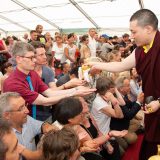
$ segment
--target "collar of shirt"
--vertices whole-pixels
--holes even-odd
[[[27,75],[19,70],[17,67],[15,70],[15,72],[18,78],[19,76],[21,80],[26,80],[26,78],[28,75],[32,75],[30,73]]]
[[[65,126],[61,124],[57,121],[57,120],[51,125],[54,125],[60,129],[60,130]]]
[[[89,40],[92,41],[96,42],[96,41],[94,37],[92,38],[89,34]]]
[[[153,45],[154,40],[152,40],[149,45],[149,49],[148,50],[147,46],[143,46],[144,52],[144,53],[148,53],[149,50]]]
[[[25,133],[26,128],[27,128],[26,124],[27,123],[23,124],[22,128],[22,132],[18,131],[17,129],[13,128],[12,129],[14,133],[22,134]]]

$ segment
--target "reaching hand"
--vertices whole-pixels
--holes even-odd
[[[107,150],[108,154],[112,154],[114,150],[113,146],[109,143],[109,142],[105,144],[105,149]]]
[[[98,150],[99,146],[98,143],[97,143],[93,140],[87,140],[89,141],[85,141],[83,144],[83,146],[88,147],[91,149],[93,149]]]
[[[123,137],[129,132],[126,130],[118,131],[114,130],[113,130],[109,132],[109,135],[112,137]]]
[[[74,78],[72,79],[64,85],[69,87],[66,88],[78,87],[76,86],[81,86],[85,85],[86,81],[78,79],[79,78]]]
[[[152,101],[147,105],[145,105],[145,109],[144,113],[146,114],[150,114],[157,111],[160,107],[159,101],[155,100],[156,101]]]
[[[82,86],[78,86],[74,95],[75,96],[84,96],[92,93],[96,91],[96,89],[94,88],[90,88]]]
[[[99,66],[100,62],[89,62],[83,65],[90,66],[91,67],[90,72],[94,72],[95,73],[100,70],[98,66]]]
[[[48,123],[43,123],[42,126],[43,133],[46,133],[52,130],[56,131],[60,129],[54,125],[52,125]]]
[[[80,151],[83,152],[93,152],[97,151],[97,149],[84,146],[80,148]]]

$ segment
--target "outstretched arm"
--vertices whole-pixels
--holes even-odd
[[[92,68],[92,69],[105,70],[111,72],[120,72],[128,70],[134,67],[135,67],[136,63],[135,56],[135,50],[134,50],[131,55],[126,58],[121,62],[112,62],[106,63],[96,62],[92,62],[86,64],[93,67]]]

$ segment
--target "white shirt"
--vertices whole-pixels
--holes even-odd
[[[91,53],[91,57],[96,57],[96,49],[97,43],[96,45],[96,40],[90,36],[89,37],[89,44],[88,45],[90,49]]]
[[[74,45],[73,46],[72,48],[71,46],[67,44],[65,47],[68,48],[69,56],[73,59],[75,60],[75,55],[77,47],[78,46]],[[68,59],[67,58],[64,53],[64,56],[62,58],[63,61],[65,61],[70,64],[71,61]]]
[[[142,87],[139,86],[138,82],[134,81],[136,80],[131,79],[130,82],[130,86],[131,92],[130,96],[131,94],[131,99],[132,101],[136,101],[137,100],[137,96],[142,92]]]
[[[14,127],[13,129],[14,133],[15,133],[19,143],[26,147],[28,149],[34,151],[36,150],[35,137],[37,135],[41,133],[41,127],[43,123],[44,122],[36,120],[29,116],[27,116],[27,121],[24,125],[23,123],[22,133],[17,130]]]
[[[66,44],[62,44],[62,48],[59,48],[57,45],[57,43],[54,43],[52,48],[52,52],[53,50],[55,52],[54,57],[59,60],[61,60],[61,64],[62,63],[64,62],[62,58],[64,55],[64,49],[66,46]]]
[[[95,99],[94,99],[92,107],[91,112],[97,124],[99,129],[103,134],[107,134],[110,130],[110,123],[111,117],[108,116],[100,111],[102,109],[107,107],[111,107],[111,105],[106,102],[99,94],[97,94]]]

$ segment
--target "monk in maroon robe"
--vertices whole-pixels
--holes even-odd
[[[152,96],[155,98],[153,99],[158,99],[160,96],[160,32],[158,31],[157,30],[152,46],[147,53],[147,54],[144,53],[144,49],[142,47],[138,47],[135,52],[136,60],[136,68],[139,75],[141,75],[142,79],[142,87],[144,94],[145,92],[145,97]],[[152,151],[155,155],[157,152],[157,144],[160,144],[160,109],[155,112],[151,114],[146,114],[145,117],[145,135],[144,142],[142,145],[141,156],[140,160],[144,157],[145,153],[146,154],[146,158],[144,159],[148,159],[152,154],[153,156]]]

